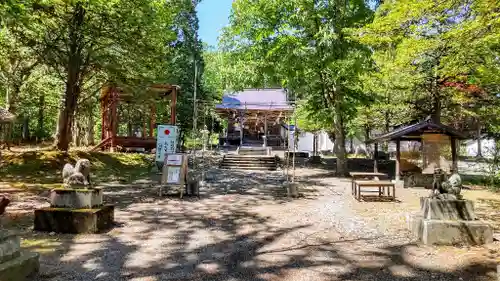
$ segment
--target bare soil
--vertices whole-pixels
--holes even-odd
[[[499,261],[499,246],[498,242],[482,247],[432,247],[417,245],[407,230],[407,217],[418,210],[419,197],[426,194],[427,190],[397,189],[398,202],[358,202],[352,198],[349,180],[336,178],[329,171],[299,168],[296,172],[302,196],[295,199],[287,198],[283,185],[285,178],[282,172],[223,171],[212,167],[208,172],[206,185],[202,189],[201,199],[187,198],[180,200],[177,195],[159,198],[155,181],[148,178],[130,184],[106,183],[106,202],[116,204],[116,227],[106,233],[91,235],[58,235],[31,231],[33,209],[47,205],[47,191],[28,191],[3,184],[2,191],[13,195],[14,199],[3,221],[3,226],[23,231],[23,247],[41,252],[41,271],[36,280],[110,280],[152,281],[163,280],[284,280],[330,281],[341,280],[363,281],[368,280],[496,280],[496,266]],[[484,219],[492,220],[497,229],[499,220],[496,211],[500,200],[500,196],[484,190],[464,191],[466,197],[476,201],[478,212]]]

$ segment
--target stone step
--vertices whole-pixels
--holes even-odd
[[[274,171],[278,169],[275,167],[248,167],[230,166],[222,166],[219,168],[223,169],[240,170],[263,170]]]
[[[265,164],[274,164],[277,162],[275,161],[270,161],[272,160],[266,161],[248,160],[234,160],[230,159],[232,160],[224,160],[221,162],[226,163],[248,163]]]
[[[21,250],[16,258],[15,258],[3,263],[0,263],[0,281],[26,281],[31,279],[39,270],[39,254],[37,253]]]
[[[258,165],[221,165],[220,168],[233,169],[253,169],[251,168],[260,169],[275,169],[277,168],[276,166],[266,165],[268,166]]]
[[[275,156],[266,156],[244,155],[226,155],[223,159],[220,164],[220,168],[224,169],[247,170],[276,170],[278,165]]]
[[[225,155],[224,158],[239,159],[275,159],[275,157],[273,156],[268,156],[262,155],[264,156],[254,155]]]

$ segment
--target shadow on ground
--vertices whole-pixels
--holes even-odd
[[[185,203],[169,200],[157,203],[157,208],[149,208],[140,203],[132,205],[120,212],[119,220],[125,221],[125,225],[105,235],[94,236],[86,239],[63,237],[58,250],[43,256],[41,274],[38,280],[191,280],[250,280],[254,281],[285,280],[350,280],[365,281],[372,280],[415,281],[440,280],[493,280],[496,263],[471,264],[456,271],[446,272],[415,265],[411,260],[411,251],[416,245],[394,243],[388,246],[375,247],[370,239],[339,240],[335,241],[319,239],[313,243],[303,240],[287,245],[280,243],[310,225],[299,225],[285,228],[274,225],[270,218],[259,215],[251,211],[260,201],[236,201],[221,208],[218,202],[201,201]]]
[[[283,173],[248,173],[244,171],[215,171],[207,180],[207,188],[202,189],[201,199],[192,198],[181,200],[175,197],[159,198],[155,180],[137,181],[130,185],[112,184],[106,185],[106,201],[117,205],[116,217],[117,227],[105,234],[81,236],[69,235],[53,235],[30,231],[32,211],[6,223],[5,227],[25,230],[23,246],[41,253],[41,271],[36,281],[101,280],[105,281],[118,280],[176,280],[183,281],[228,280],[270,281],[287,280],[350,280],[355,281],[381,280],[404,281],[450,280],[465,280],[472,281],[495,280],[496,263],[468,264],[456,270],[439,270],[439,264],[426,264],[416,263],[413,255],[416,245],[395,241],[381,243],[375,239],[352,239],[343,237],[306,239],[303,234],[311,224],[302,224],[298,218],[297,223],[289,225],[278,221],[279,213],[273,217],[260,214],[255,209],[290,202],[282,185],[285,181]],[[315,199],[320,193],[312,188],[303,192],[304,196],[295,200]],[[312,183],[320,185],[324,175],[298,179],[302,183]]]

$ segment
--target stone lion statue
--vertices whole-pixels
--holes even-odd
[[[461,199],[462,182],[461,178],[456,169],[451,169],[451,175],[447,180],[445,174],[443,170],[437,167],[434,172],[434,178],[432,192],[431,196],[440,199]]]
[[[64,165],[62,173],[63,182],[66,187],[70,187],[79,186],[87,187],[91,186],[90,175],[91,162],[87,159],[80,159],[76,162],[75,167],[68,163]]]

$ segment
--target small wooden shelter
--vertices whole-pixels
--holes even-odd
[[[401,167],[401,141],[417,141],[421,143],[422,151],[422,175],[432,175],[435,168],[441,168],[446,171],[458,168],[458,159],[457,140],[466,139],[465,135],[448,126],[438,122],[434,122],[430,117],[421,122],[407,126],[401,127],[391,132],[372,139],[367,142],[369,144],[373,143],[375,147],[374,150],[374,171],[378,172],[378,143],[393,141],[396,143],[396,158],[395,177],[399,181],[402,174]],[[441,149],[449,145],[451,149],[451,167],[447,166],[446,161],[443,156],[446,153]]]
[[[0,145],[3,147],[5,144],[9,149],[10,147],[10,143],[12,135],[13,126],[15,119],[15,115],[11,113],[7,110],[3,108],[0,108]]]
[[[102,88],[100,101],[101,105],[102,122],[101,135],[101,142],[92,149],[95,151],[100,149],[102,150],[108,148],[113,152],[117,147],[128,148],[141,148],[149,150],[157,147],[154,132],[157,125],[156,103],[162,99],[169,98],[171,102],[170,107],[170,117],[169,124],[176,125],[176,113],[177,97],[180,87],[175,85],[165,84],[157,84],[150,87],[145,96],[140,98],[130,93],[125,92],[124,90],[116,86],[108,85]],[[138,106],[145,106],[149,107],[149,124],[143,124],[141,136],[122,136],[118,135],[118,130],[120,123],[118,116],[118,111],[120,103],[136,104]],[[163,123],[169,123],[166,119]]]

